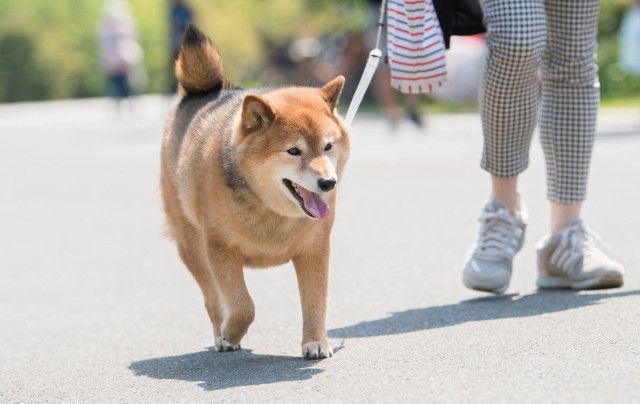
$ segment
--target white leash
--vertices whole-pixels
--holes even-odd
[[[386,8],[386,0],[382,0],[380,8],[380,14],[375,47],[369,54],[368,60],[356,90],[349,106],[345,119],[346,123],[350,126],[359,108],[365,93],[368,88],[379,63],[383,52],[379,49]]]

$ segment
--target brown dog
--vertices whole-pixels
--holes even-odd
[[[200,286],[213,327],[216,351],[236,351],[254,317],[254,306],[245,284],[242,267],[269,267],[293,261],[297,276],[303,311],[303,329],[302,352],[306,358],[323,358],[333,355],[326,337],[325,318],[327,299],[330,231],[334,220],[336,194],[335,189],[350,152],[350,136],[345,124],[334,111],[345,80],[341,75],[321,88],[292,87],[246,91],[230,88],[225,79],[219,54],[210,40],[194,27],[187,30],[176,66],[176,73],[183,98],[166,125],[162,148],[161,185],[163,201],[171,235],[176,241],[180,256]]]

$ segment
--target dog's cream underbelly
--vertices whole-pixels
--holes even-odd
[[[294,243],[284,243],[273,240],[258,242],[254,240],[236,240],[235,247],[238,249],[243,257],[246,266],[255,268],[276,266],[288,262],[293,254],[294,250]]]
[[[296,228],[274,229],[269,233],[251,231],[238,232],[229,238],[231,245],[239,251],[244,258],[246,266],[255,268],[277,266],[288,262],[291,258],[297,252],[306,233],[303,228],[295,227]]]
[[[245,266],[251,268],[265,268],[272,267],[284,264],[291,260],[291,256],[269,256],[259,256],[261,257],[256,256],[245,260]]]

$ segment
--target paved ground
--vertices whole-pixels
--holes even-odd
[[[0,107],[0,401],[128,402],[225,401],[439,402],[640,401],[640,189],[640,119],[634,111],[604,112],[593,164],[590,201],[584,214],[590,224],[615,247],[614,252],[628,267],[627,284],[623,289],[583,293],[535,291],[534,246],[547,224],[542,156],[536,139],[530,169],[522,179],[523,194],[529,204],[532,219],[525,248],[517,259],[512,286],[505,297],[491,297],[462,288],[460,266],[476,230],[476,218],[487,195],[486,177],[478,168],[481,141],[478,115],[432,115],[426,136],[405,125],[393,135],[379,118],[361,116],[354,128],[355,148],[343,187],[333,239],[331,302],[328,323],[336,354],[330,361],[304,361],[298,357],[301,320],[293,270],[289,267],[246,273],[257,308],[257,318],[238,353],[213,354],[209,323],[196,285],[178,259],[174,246],[163,237],[163,223],[157,190],[159,139],[166,102],[147,98],[134,114],[115,121],[104,100]]]

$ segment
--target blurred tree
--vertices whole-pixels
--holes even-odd
[[[37,60],[36,52],[31,38],[21,33],[10,33],[0,38],[0,100],[11,102],[46,99],[51,97],[50,75]]]

